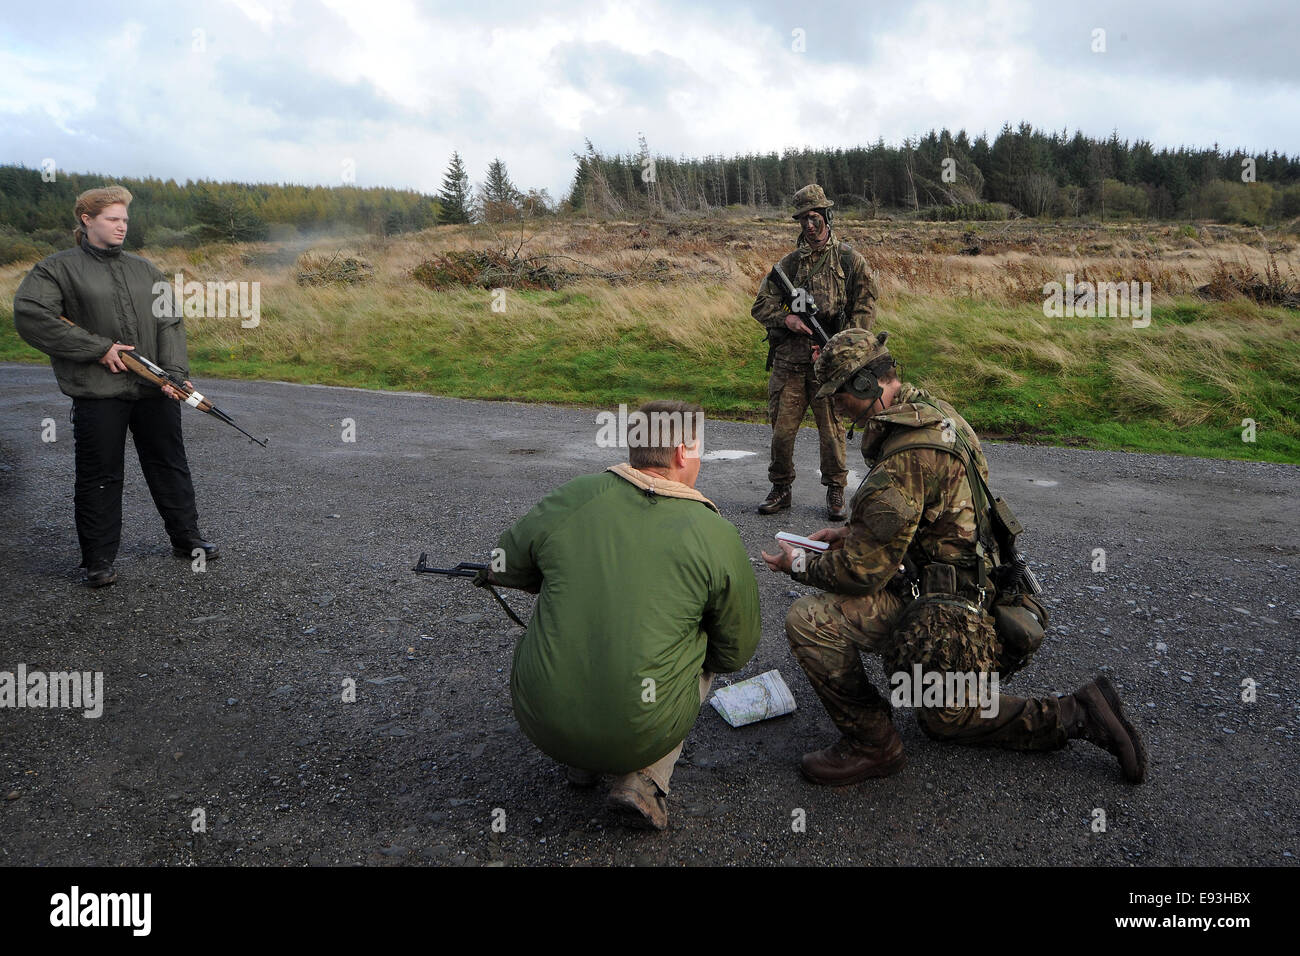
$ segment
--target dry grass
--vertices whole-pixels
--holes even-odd
[[[848,221],[837,225],[837,231],[865,256],[881,288],[883,303],[898,295],[937,295],[1009,303],[1042,301],[1042,285],[1072,272],[1076,280],[1149,281],[1156,295],[1187,295],[1225,274],[1225,263],[1233,265],[1232,273],[1268,275],[1272,254],[1282,274],[1294,276],[1300,258],[1294,238],[1278,234],[1269,239],[1249,227],[1112,225],[1108,227],[1035,223],[980,224],[979,255],[962,254],[975,234],[966,223],[863,223]],[[711,284],[733,289],[749,298],[773,262],[790,250],[796,231],[791,223],[776,219],[714,219],[674,222],[554,220],[539,228],[509,229],[479,225],[442,228],[398,236],[305,241],[283,246],[267,243],[211,245],[192,250],[168,249],[143,251],[167,275],[184,270],[188,278],[261,281],[264,301],[298,295],[289,265],[302,255],[304,263],[361,262],[372,266],[379,284],[405,285],[413,269],[437,255],[478,251],[508,256],[569,257],[596,273],[648,273],[657,262],[671,275],[695,279],[705,272]],[[0,288],[10,295],[30,264],[0,267]]]
[[[762,335],[748,313],[761,277],[790,249],[796,230],[787,220],[710,220],[652,223],[557,221],[523,232],[468,225],[388,238],[358,237],[291,244],[218,245],[148,254],[166,276],[182,270],[187,279],[261,282],[262,324],[252,333],[225,319],[188,321],[197,373],[410,388],[465,396],[602,403],[683,393],[731,416],[759,415],[763,406]],[[1100,434],[1102,444],[1222,454],[1217,431],[1250,416],[1300,440],[1295,404],[1300,381],[1300,324],[1292,311],[1263,307],[1230,287],[1223,301],[1208,302],[1196,293],[1230,265],[1236,275],[1292,275],[1300,254],[1285,239],[1242,228],[1060,226],[1017,222],[987,226],[845,222],[837,228],[866,257],[881,289],[878,319],[913,381],[956,399],[976,425],[995,434],[1082,442]],[[1141,332],[1119,319],[1048,319],[1042,313],[1044,283],[1075,280],[1151,282],[1157,318]],[[411,275],[423,263],[550,261],[579,261],[592,277],[568,276],[558,290],[508,289],[505,314],[492,311],[492,291],[476,283],[429,288]],[[294,263],[363,260],[374,269],[368,282],[299,286]],[[27,267],[0,268],[0,294],[9,301]],[[26,356],[10,325],[3,355]]]

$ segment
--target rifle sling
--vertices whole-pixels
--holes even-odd
[[[996,565],[996,543],[993,539],[989,513],[993,497],[975,461],[971,447],[953,422],[954,442],[909,441],[881,455],[876,464],[903,451],[926,448],[942,451],[957,457],[963,464],[971,490],[977,526],[976,556],[979,585],[986,593],[992,591],[983,558],[990,555]],[[938,410],[947,418],[947,413],[933,403],[918,400],[917,404],[925,404]]]
[[[521,627],[527,628],[527,624],[519,618],[492,585],[487,584],[486,587],[512,621]]]

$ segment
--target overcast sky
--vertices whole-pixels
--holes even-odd
[[[39,3],[4,1],[0,45],[0,162],[38,167],[49,157],[62,169],[136,176],[340,184],[350,161],[356,184],[437,190],[452,149],[459,149],[477,183],[494,155],[504,159],[516,184],[564,197],[585,138],[605,152],[635,152],[640,132],[656,154],[694,156],[899,141],[936,127],[995,135],[1004,122],[1149,140],[1160,145],[1212,145],[1300,154],[1300,5],[1289,0],[1064,3],[1009,0],[866,3],[729,2],[419,2],[412,0],[164,0]]]

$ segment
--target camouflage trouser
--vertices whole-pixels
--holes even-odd
[[[890,703],[867,678],[859,651],[881,654],[889,664],[904,666],[923,655],[913,648],[895,646],[893,635],[906,603],[887,591],[865,596],[851,596],[823,593],[800,598],[791,606],[785,622],[789,645],[837,728],[846,736],[869,744],[877,742],[893,720]],[[1019,750],[1051,750],[1066,746],[1067,736],[1057,697],[1022,699],[999,693],[996,715],[984,716],[978,706],[915,708],[919,725],[933,739]],[[990,649],[975,649],[975,656],[989,660]]]
[[[794,443],[806,412],[811,405],[819,436],[821,479],[823,485],[844,487],[847,481],[845,428],[835,415],[831,398],[815,400],[814,396],[819,387],[812,366],[778,366],[773,369],[768,388],[768,417],[773,430],[769,479],[773,485],[792,485],[795,478],[793,455]]]

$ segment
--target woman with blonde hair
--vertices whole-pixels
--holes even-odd
[[[179,401],[183,396],[171,387],[158,388],[127,372],[119,354],[137,348],[181,381],[189,379],[183,318],[154,308],[154,284],[164,282],[160,271],[145,259],[123,251],[132,196],[125,188],[116,185],[84,191],[74,204],[76,246],[43,259],[25,276],[14,299],[14,323],[23,340],[49,355],[60,390],[73,399],[76,480],[74,506],[86,583],[97,588],[116,581],[113,565],[121,537],[121,501],[126,433],[130,429],[145,478],[177,557],[192,557],[198,549],[210,561],[219,551],[199,533],[194,490],[183,445]]]

